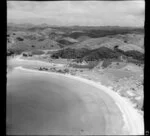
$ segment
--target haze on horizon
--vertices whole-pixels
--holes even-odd
[[[73,25],[88,26],[125,26],[142,27],[144,26],[145,16],[145,4],[144,0],[139,0],[135,1],[38,1],[7,1],[7,18],[8,22],[17,23],[25,23],[40,24],[45,23],[51,25],[58,25],[69,26]]]

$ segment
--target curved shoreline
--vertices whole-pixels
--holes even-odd
[[[122,113],[124,122],[125,123],[124,128],[125,131],[129,131],[129,134],[136,135],[143,135],[144,133],[144,124],[142,115],[139,114],[136,109],[135,109],[131,106],[132,104],[128,100],[123,98],[118,94],[107,87],[104,86],[99,83],[83,78],[79,77],[80,76],[75,76],[68,74],[63,74],[51,72],[41,71],[25,68],[24,68],[20,66],[19,67],[15,67],[15,69],[19,69],[28,71],[33,72],[43,73],[57,75],[61,76],[65,76],[65,77],[80,81],[102,90],[110,96],[114,100],[116,104],[119,108]]]

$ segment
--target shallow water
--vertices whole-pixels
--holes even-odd
[[[72,134],[76,135],[81,134],[105,134],[110,132],[111,134],[112,128],[109,126],[113,125],[111,121],[109,116],[113,116],[114,120],[118,119],[122,120],[119,111],[119,110],[115,104],[113,106],[113,101],[104,93],[102,93],[102,99],[99,99],[96,94],[96,92],[92,93],[95,89],[91,86],[75,80],[68,79],[62,76],[37,73],[14,69],[8,76],[7,83],[7,134],[39,134],[43,135],[61,134]],[[104,97],[109,104],[111,109],[113,109],[111,115],[106,104],[103,100]],[[113,131],[118,131],[118,126],[120,126],[120,123],[114,127]]]
[[[63,131],[67,131],[75,129],[76,131],[80,131],[77,129],[80,128],[82,123],[80,120],[76,119],[82,113],[86,111],[82,102],[78,96],[63,86],[59,85],[57,80],[55,79],[36,76],[31,74],[31,75],[19,72],[15,71],[17,72],[12,73],[8,80],[7,97],[7,113],[8,121],[12,127],[10,131],[17,133],[39,133],[49,131],[58,131],[56,132]],[[71,110],[77,105],[80,110],[78,114],[80,114],[78,115],[72,115]],[[72,123],[73,124],[72,126],[68,125]],[[70,128],[70,127],[74,127],[75,128]]]

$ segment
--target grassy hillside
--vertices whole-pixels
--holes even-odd
[[[85,40],[78,43],[71,47],[74,48],[81,48],[96,49],[100,47],[106,47],[112,49],[116,46],[117,46],[121,49],[125,51],[132,50],[136,50],[143,53],[144,51],[144,36],[143,34],[137,35],[135,33],[134,37],[131,33],[130,35],[114,35],[110,37],[111,36],[107,36],[98,38],[91,38],[85,39]]]
[[[87,36],[93,38],[103,37],[105,36],[112,35],[123,34],[127,34],[136,33],[134,34],[144,33],[144,30],[140,28],[125,28],[117,27],[119,28],[113,27],[99,27],[99,29],[98,27],[96,31],[96,29],[91,29],[93,28],[84,30],[81,32],[76,32],[64,34],[72,38],[76,39],[80,37],[81,36]]]
[[[144,52],[144,29],[142,28],[117,27],[101,27],[83,26],[61,27],[57,27],[45,25],[21,24],[15,25],[17,24],[13,24],[9,23],[7,27],[7,48],[10,50],[17,51],[17,52],[34,50],[37,49],[46,50],[44,49],[49,49],[49,50],[70,48],[75,49],[86,48],[90,50],[97,49],[101,47],[106,47],[112,49],[117,45],[119,49],[124,51],[135,50],[142,53]]]

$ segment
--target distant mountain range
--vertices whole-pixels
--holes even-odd
[[[52,25],[45,23],[38,24],[30,23],[21,23],[7,22],[7,26],[23,27],[32,27],[36,26],[41,27],[65,27],[75,29],[83,28],[84,27],[86,29],[99,29],[103,30],[114,29],[133,29],[142,28],[143,30],[143,27],[136,27],[122,26],[84,26],[78,25],[68,26]]]

